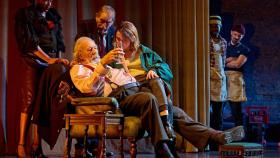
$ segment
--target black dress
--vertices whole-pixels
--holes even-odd
[[[34,53],[37,49],[39,45],[46,54],[52,57],[57,57],[59,51],[64,52],[65,48],[63,38],[61,24],[61,18],[57,11],[53,8],[49,9],[45,17],[41,13],[37,7],[32,5],[26,8],[22,8],[16,13],[15,20],[15,34],[18,47],[21,53],[21,70],[19,76],[21,80],[21,87],[19,88],[21,96],[21,112],[26,113],[30,115],[33,113],[35,99],[39,81],[41,74],[44,69],[48,64],[38,58]]]

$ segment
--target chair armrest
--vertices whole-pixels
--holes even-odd
[[[79,106],[96,105],[111,105],[115,107],[119,107],[118,101],[115,98],[111,97],[89,97],[73,98],[71,96],[70,100],[72,105],[75,106]]]
[[[122,112],[119,106],[118,102],[115,98],[111,97],[84,97],[74,98],[68,95],[68,99],[70,100],[72,106],[76,107],[83,106],[92,106],[96,105],[97,106],[104,105],[108,105],[112,107],[113,107],[115,115],[116,114],[121,114]]]

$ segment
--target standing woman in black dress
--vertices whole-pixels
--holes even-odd
[[[31,118],[34,108],[34,99],[42,71],[49,64],[58,63],[69,64],[68,60],[59,58],[59,53],[65,51],[65,49],[62,32],[61,22],[61,18],[57,11],[52,6],[52,0],[28,0],[32,3],[29,7],[23,8],[16,13],[15,20],[15,34],[18,46],[21,53],[21,66],[23,69],[24,75],[21,76],[21,85],[20,89],[21,99],[21,103],[20,126],[18,148],[18,157],[27,157],[25,149],[25,145],[27,133],[27,130],[31,122]],[[37,157],[43,157],[42,150],[40,144],[41,143],[40,138],[37,132],[37,127],[35,124],[34,129],[34,139],[32,147],[33,154]]]

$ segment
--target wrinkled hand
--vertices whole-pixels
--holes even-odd
[[[70,92],[70,87],[68,83],[64,81],[61,81],[58,88],[58,92],[56,92],[60,95],[68,95],[69,90]]]
[[[58,91],[57,92],[59,96],[60,94],[60,98],[59,102],[61,103],[63,100],[68,94],[71,88],[70,87],[68,83],[64,81],[61,81],[59,85]]]
[[[157,78],[159,77],[155,71],[151,70],[149,70],[146,77],[146,80],[150,79]]]
[[[119,61],[120,54],[124,54],[123,49],[119,48],[116,48],[114,49],[109,52],[102,58],[100,62],[101,62],[102,65],[105,65],[110,64],[110,63]]]

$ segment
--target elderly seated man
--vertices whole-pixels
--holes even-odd
[[[108,65],[109,64],[118,60],[118,56],[123,55],[123,52],[121,48],[116,48],[108,53],[97,63],[96,61],[99,60],[97,47],[94,41],[87,37],[80,37],[76,42],[74,49],[74,56],[73,65],[70,70],[70,76],[72,81],[74,85],[82,94],[86,94],[86,96],[104,96],[104,90],[105,78],[110,76],[110,69]],[[130,116],[140,116],[142,125],[147,132],[151,135],[153,145],[155,146],[156,155],[159,156],[172,158],[173,156],[169,149],[168,144],[169,139],[166,133],[161,120],[159,113],[158,107],[158,103],[156,99],[151,93],[143,92],[138,92],[126,97],[119,101],[120,107],[124,114]]]

